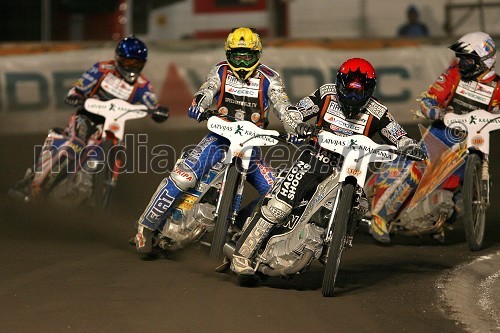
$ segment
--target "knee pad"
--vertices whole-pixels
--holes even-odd
[[[273,197],[264,205],[261,208],[262,215],[270,222],[275,224],[280,223],[290,214],[292,210],[292,206],[288,204]]]
[[[192,170],[183,163],[180,163],[175,166],[170,175],[170,178],[178,188],[184,191],[188,190],[188,189],[193,187],[196,183],[196,176]]]

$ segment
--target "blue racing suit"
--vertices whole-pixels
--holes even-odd
[[[73,98],[81,102],[88,98],[96,98],[100,100],[122,99],[132,104],[142,104],[151,109],[159,108],[158,100],[151,83],[145,76],[140,75],[134,83],[130,83],[124,80],[116,68],[114,59],[96,63],[77,80],[67,94],[67,100]],[[86,111],[82,105],[77,110],[71,117],[64,131],[56,128],[50,130],[41,151],[50,150],[53,154],[61,149],[66,150],[71,160],[90,142],[96,142],[100,139],[102,132],[103,117]],[[50,170],[53,160],[44,157],[39,159],[34,166],[34,170]],[[42,172],[34,177],[32,187],[42,183],[45,176]]]

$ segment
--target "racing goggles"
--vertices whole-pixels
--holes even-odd
[[[465,73],[473,72],[480,63],[480,61],[479,57],[473,55],[467,54],[469,55],[458,55],[459,61],[459,62],[458,66],[461,71]]]
[[[146,61],[147,60],[141,59],[137,59],[129,58],[119,57],[118,61],[120,65],[123,68],[127,71],[132,72],[140,72],[144,68]]]
[[[342,95],[343,99],[350,100],[354,102],[358,101],[363,102],[361,101],[366,101],[366,99],[370,97],[370,92],[366,91],[361,83],[357,81],[350,81],[345,87],[343,84],[339,84],[337,88],[338,88],[338,92]]]
[[[238,67],[250,67],[256,63],[258,61],[259,57],[259,53],[255,51],[232,51],[230,52],[229,53],[229,59],[232,64]]]

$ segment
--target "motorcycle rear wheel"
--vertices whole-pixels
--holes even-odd
[[[93,200],[95,207],[106,209],[109,207],[111,201],[113,190],[112,180],[113,174],[111,167],[115,165],[114,154],[110,153],[115,143],[111,140],[105,140],[102,147],[104,156],[104,165],[103,169],[94,175],[94,179]]]
[[[325,297],[329,297],[333,296],[334,287],[341,259],[345,246],[347,227],[352,209],[354,193],[354,186],[351,184],[345,184],[339,194],[341,196],[336,215],[334,218],[333,237],[328,249],[328,252],[326,264],[322,285],[322,295]]]
[[[471,251],[477,251],[481,249],[483,245],[484,234],[485,230],[486,200],[483,196],[482,187],[482,160],[477,154],[471,153],[468,157],[466,163],[462,191],[464,203],[464,212],[462,219],[464,226],[466,240]]]
[[[239,173],[235,165],[229,165],[227,172],[227,177],[223,187],[223,193],[220,199],[221,200],[218,215],[216,220],[212,243],[211,244],[209,258],[211,262],[221,261],[223,257],[223,248],[226,241],[229,224],[229,215],[232,210],[235,194],[239,176]]]

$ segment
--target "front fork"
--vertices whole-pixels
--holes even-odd
[[[338,205],[342,191],[344,183],[342,182],[337,190],[337,192],[334,203],[333,202],[332,212],[329,219],[327,228],[326,232],[325,243],[329,244],[331,242],[333,235],[334,219],[336,215]],[[346,237],[346,244],[348,247],[352,247],[352,243],[354,235],[355,230],[357,227],[358,223],[354,224],[350,223],[347,230]],[[360,187],[356,186],[355,198],[356,198],[363,194],[358,192],[363,191]],[[351,214],[350,221],[352,221],[352,216],[353,212],[351,209]],[[355,209],[354,205],[352,208]]]
[[[336,215],[337,209],[340,199],[340,195],[343,187],[343,183],[340,183],[336,193],[335,200],[333,204],[332,209],[328,223],[327,229],[326,230],[325,243],[329,244],[331,242],[333,234],[334,219]]]
[[[234,225],[236,218],[241,206],[244,186],[246,179],[247,170],[243,170],[239,172],[238,182],[232,207],[231,221],[231,225]],[[219,214],[219,212],[223,194],[228,175],[229,167],[227,167],[224,172],[224,175],[222,184],[217,202],[215,214],[215,219]]]
[[[490,187],[489,166],[489,160],[488,155],[485,154],[482,161],[481,183],[481,195],[483,199],[484,197],[484,203],[486,207],[488,207],[490,203],[489,199]]]

